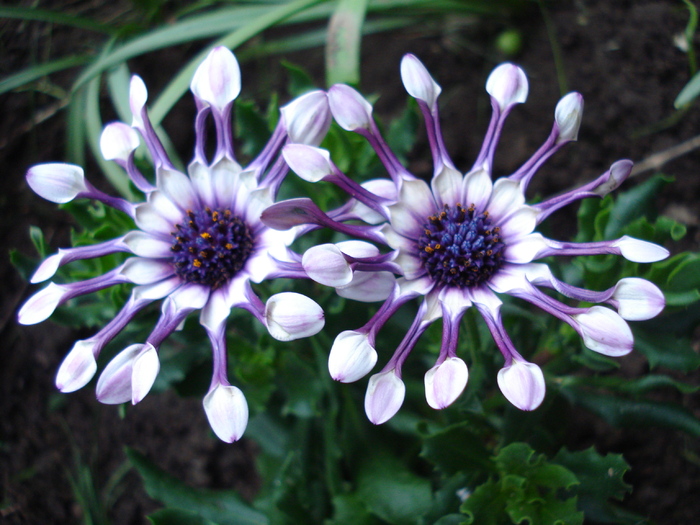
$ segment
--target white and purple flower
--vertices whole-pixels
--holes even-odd
[[[45,164],[32,167],[26,175],[29,186],[42,197],[60,204],[79,198],[95,199],[128,214],[138,228],[121,237],[97,245],[64,249],[43,261],[31,279],[34,284],[51,278],[59,267],[70,262],[124,252],[134,255],[104,275],[84,281],[66,284],[51,283],[26,301],[17,317],[21,324],[34,324],[46,320],[58,306],[75,297],[121,283],[135,284],[128,300],[116,317],[92,337],[76,342],[59,369],[55,383],[62,392],[73,392],[88,383],[96,372],[98,354],[146,305],[163,298],[161,317],[144,343],[128,346],[108,364],[97,382],[97,398],[106,404],[137,403],[149,392],[159,370],[158,347],[193,311],[201,310],[200,321],[212,342],[214,370],[210,388],[203,405],[214,432],[227,443],[239,439],[247,426],[248,408],[242,392],[227,380],[226,321],[233,307],[246,309],[267,327],[273,338],[288,341],[317,333],[324,325],[324,312],[312,299],[290,292],[274,295],[264,304],[249,284],[277,277],[306,278],[298,255],[288,248],[296,234],[270,229],[260,221],[261,212],[273,202],[289,166],[278,153],[286,142],[319,144],[327,130],[331,119],[326,92],[318,91],[305,94],[281,109],[281,119],[265,149],[245,169],[238,164],[234,154],[230,121],[233,104],[240,91],[240,70],[234,55],[223,46],[213,49],[194,74],[191,87],[197,105],[195,154],[185,175],[174,168],[154,130],[146,111],[147,89],[138,75],[132,78],[130,88],[132,126],[119,122],[106,125],[100,142],[103,156],[124,168],[134,185],[146,195],[146,201],[138,204],[104,194],[85,180],[82,168],[67,164]],[[137,129],[153,158],[156,176],[154,185],[138,171],[133,155],[140,142]],[[212,160],[205,154],[205,133],[210,118],[217,138]]]
[[[650,319],[660,313],[665,303],[662,292],[650,282],[636,278],[623,279],[613,288],[599,293],[569,285],[555,278],[546,264],[532,262],[543,257],[616,254],[637,262],[654,262],[669,256],[664,247],[625,236],[615,240],[587,243],[558,242],[544,237],[534,229],[553,212],[581,198],[603,196],[618,187],[630,174],[632,161],[619,160],[597,179],[577,189],[533,205],[526,204],[525,191],[540,166],[563,145],[577,138],[584,103],[579,93],[569,93],[556,104],[554,129],[539,150],[512,175],[492,181],[493,157],[505,119],[514,106],[527,100],[528,84],[524,71],[512,64],[499,65],[485,83],[494,109],[482,148],[472,168],[464,175],[455,168],[444,146],[439,121],[437,100],[441,90],[422,63],[413,55],[404,56],[400,71],[406,91],[416,99],[424,117],[435,169],[430,185],[407,171],[384,141],[372,117],[372,107],[356,90],[342,84],[329,89],[329,103],[335,120],[345,129],[362,135],[372,146],[392,178],[358,184],[339,171],[326,151],[307,145],[287,145],[282,152],[296,174],[311,182],[323,180],[337,184],[353,197],[345,206],[325,213],[309,199],[295,199],[274,205],[263,213],[263,223],[279,230],[305,224],[307,229],[326,226],[360,241],[313,247],[303,255],[302,264],[312,280],[337,288],[339,294],[366,301],[385,301],[365,327],[338,334],[329,356],[330,375],[342,382],[356,381],[371,371],[377,360],[374,340],[379,329],[407,300],[424,296],[412,326],[385,367],[370,379],[365,401],[366,414],[375,425],[390,419],[402,405],[405,389],[401,377],[402,366],[422,333],[435,319],[443,318],[442,346],[437,362],[425,375],[426,398],[430,406],[440,410],[455,401],[467,384],[467,366],[456,354],[460,320],[467,309],[474,305],[482,316],[506,362],[497,377],[500,390],[511,403],[524,411],[537,408],[545,396],[545,381],[541,368],[520,356],[502,325],[500,293],[527,300],[575,328],[588,348],[605,355],[620,356],[632,351],[633,337],[626,320]],[[541,291],[544,286],[576,301],[608,304],[615,309],[600,306],[572,307]],[[366,241],[386,245],[392,250],[384,254]]]

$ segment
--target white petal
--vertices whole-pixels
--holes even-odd
[[[131,382],[132,388],[131,398],[132,404],[136,404],[142,400],[148,393],[152,387],[158,373],[160,366],[157,352],[151,344],[146,344],[137,357],[134,359],[132,367],[132,378]]]
[[[281,116],[291,142],[303,144],[317,145],[321,143],[330,126],[332,118],[328,101],[327,95],[324,91],[316,90],[299,97],[280,109]]]
[[[60,248],[57,253],[50,256],[43,261],[42,262],[31,277],[30,282],[34,284],[42,282],[54,276],[62,261],[64,254]]]
[[[169,295],[182,285],[182,280],[176,276],[151,284],[137,286],[133,288],[132,293],[136,301],[146,300],[147,301],[152,301],[160,299]]]
[[[321,284],[334,287],[346,285],[350,283],[353,276],[353,272],[339,248],[332,244],[315,245],[305,252],[302,258],[302,266],[309,277],[315,281]]]
[[[497,180],[493,185],[493,191],[491,195],[491,199],[488,205],[488,209],[491,218],[494,222],[498,223],[501,219],[514,210],[523,206],[525,202],[525,197],[523,193],[519,182],[502,177]]]
[[[88,190],[85,183],[83,169],[78,166],[64,163],[51,163],[49,164],[42,164],[31,167],[28,171],[26,177],[27,182],[34,192],[43,198],[52,202],[60,204],[70,202],[80,193]]]
[[[538,211],[534,208],[529,206],[522,206],[509,215],[497,224],[501,229],[501,237],[508,246],[508,241],[525,237],[533,232],[537,224]]]
[[[289,341],[313,335],[319,332],[323,327],[325,322],[323,310],[315,301],[301,294],[290,292],[284,292],[271,296],[266,303],[265,316],[269,333],[276,339],[283,341]]]
[[[622,317],[615,312],[607,308],[599,306],[593,306],[584,313],[572,316],[578,325],[586,347],[601,354],[614,357],[626,355],[633,350],[633,336],[629,327]]]
[[[205,205],[212,207],[217,207],[217,199],[213,181],[209,168],[197,160],[193,160],[188,166],[187,170],[190,180],[200,199]]]
[[[211,166],[210,170],[211,182],[218,207],[229,208],[233,206],[234,200],[238,197],[247,198],[247,191],[239,191],[241,187],[245,190],[248,188],[246,181],[253,178],[252,173],[244,178],[239,164],[225,156],[215,164]]]
[[[469,294],[473,303],[484,307],[488,309],[494,319],[498,317],[499,310],[503,303],[490,289],[484,286],[469,289]]]
[[[378,196],[386,199],[390,201],[395,201],[397,197],[396,185],[390,179],[374,179],[362,183],[361,186],[371,192]],[[351,211],[358,217],[369,224],[378,224],[386,221],[385,217],[373,209],[360,202],[355,200]]]
[[[612,245],[619,249],[622,256],[633,262],[646,263],[656,262],[667,258],[669,254],[668,250],[660,246],[653,243],[637,239],[628,236],[624,236]]]
[[[452,206],[461,201],[463,178],[462,174],[456,170],[443,164],[442,168],[438,174],[434,176],[431,182],[432,191],[435,196],[439,206],[447,204]]]
[[[522,69],[512,64],[504,63],[495,68],[488,78],[486,85],[486,90],[497,102],[502,111],[513,104],[526,102],[529,88],[526,76]]]
[[[137,133],[133,128],[122,122],[113,122],[105,126],[100,138],[100,149],[105,160],[118,160],[127,161],[132,152],[139,146],[139,138]]]
[[[401,61],[400,69],[402,81],[407,92],[413,97],[427,103],[431,110],[435,108],[438,97],[441,91],[441,87],[437,84],[428,71],[418,58],[411,54],[406,54]]]
[[[413,280],[428,274],[420,258],[415,253],[415,248],[410,251],[400,250],[394,261],[401,269],[402,275],[408,280]]]
[[[370,379],[368,385],[365,398],[365,410],[368,418],[373,424],[378,425],[387,421],[396,414],[403,402],[405,395],[405,386],[393,369],[389,371],[373,375]]]
[[[378,357],[376,351],[370,344],[366,334],[353,331],[343,331],[335,338],[329,355],[328,368],[331,376],[334,380],[349,384],[360,379],[370,372],[375,365]]]
[[[429,216],[436,212],[437,207],[431,191],[428,185],[420,179],[403,181],[400,191],[399,199],[397,203],[389,207],[391,225],[394,230],[400,234],[412,238],[417,239],[423,230],[423,226],[427,221]]]
[[[244,220],[249,224],[260,224],[260,218],[264,210],[274,203],[269,186],[250,192],[245,208],[245,213]]]
[[[285,160],[290,167],[298,176],[307,181],[314,183],[333,173],[333,166],[331,162],[330,155],[327,150],[302,144],[288,144],[283,148],[282,153]]]
[[[18,323],[25,325],[30,325],[39,323],[50,317],[55,310],[66,293],[65,287],[51,282],[44,288],[29,298],[21,308],[18,313]]]
[[[439,302],[445,305],[449,311],[453,316],[458,314],[472,306],[470,298],[461,288],[446,287],[439,291]]]
[[[146,345],[140,344],[134,344],[123,350],[110,361],[103,371],[98,380],[96,388],[96,395],[98,400],[105,404],[119,404],[131,401],[132,397],[132,388],[131,388],[133,364],[134,360],[141,352]]]
[[[607,181],[591,191],[601,196],[604,196],[616,189],[630,176],[633,166],[633,162],[624,158],[612,164],[609,171],[609,177]]]
[[[168,296],[168,300],[172,302],[173,307],[177,310],[187,310],[191,311],[201,309],[207,304],[211,291],[210,287],[193,283],[189,283],[179,288]]]
[[[157,186],[170,200],[184,211],[197,209],[198,204],[195,191],[189,178],[178,171],[162,167],[157,170]]]
[[[142,285],[155,283],[174,274],[174,268],[172,262],[138,257],[133,257],[126,260],[120,272],[129,282],[136,284]]]
[[[378,248],[369,242],[354,240],[342,241],[335,244],[335,245],[341,252],[354,258],[365,258],[378,256],[380,252]]]
[[[506,244],[504,252],[504,259],[510,263],[519,264],[526,264],[537,258],[539,253],[548,247],[544,238],[540,233],[533,233]]]
[[[545,393],[545,382],[541,369],[535,364],[520,360],[514,359],[511,365],[500,370],[497,378],[498,384],[503,394],[513,405],[522,410],[529,411],[536,409],[543,401]]]
[[[493,189],[493,185],[489,173],[483,169],[477,169],[465,175],[463,182],[462,197],[462,204],[467,207],[474,204],[478,212],[484,211],[489,200]]]
[[[442,363],[433,367],[426,373],[424,378],[426,399],[429,405],[435,409],[442,409],[453,403],[461,394],[466,386],[468,379],[468,370],[464,361],[457,357],[452,357],[447,359]]]
[[[248,421],[248,405],[241,390],[233,386],[219,384],[204,397],[203,404],[210,426],[219,439],[228,443],[232,443],[240,439],[244,432]]]
[[[555,120],[559,130],[559,136],[557,140],[558,143],[565,141],[575,141],[577,138],[582,118],[583,106],[583,98],[580,93],[573,92],[564,96],[557,105],[555,111]]]
[[[228,301],[227,293],[228,287],[222,287],[212,292],[205,306],[201,311],[200,318],[200,324],[205,327],[214,332],[224,323],[230,314],[231,306]]]
[[[133,231],[126,234],[123,241],[136,256],[148,258],[165,258],[172,257],[173,253],[171,249],[172,244],[155,237],[147,233],[139,231]]]
[[[97,368],[97,364],[93,352],[96,342],[88,340],[78,340],[74,345],[72,349],[64,359],[58,370],[55,382],[56,386],[61,392],[66,393],[74,392],[87,384],[92,378],[96,372]]]
[[[148,92],[144,82],[138,75],[133,75],[130,82],[129,101],[130,107],[132,114],[132,126],[140,129],[144,129],[144,124],[142,116],[142,111],[144,110],[148,97]]]
[[[663,309],[665,305],[665,299],[663,294],[659,288],[651,282],[638,278],[624,278],[617,283],[612,297],[617,303],[616,307],[621,317],[627,320],[645,320],[650,319],[658,315]]]
[[[396,280],[395,276],[391,272],[385,271],[376,272],[354,271],[352,280],[349,284],[342,287],[336,287],[336,293],[340,296],[349,299],[364,302],[373,302],[382,301],[389,297],[394,287]]]
[[[353,131],[357,129],[370,129],[372,117],[372,105],[363,98],[361,94],[349,86],[341,84],[336,84],[331,87],[328,92],[329,103],[333,117],[342,128],[348,131]]]
[[[196,70],[189,88],[196,97],[222,112],[227,105],[231,104],[240,93],[241,85],[241,79],[240,68],[236,59],[232,52],[224,46],[214,47]]]

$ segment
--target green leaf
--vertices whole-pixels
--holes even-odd
[[[679,93],[674,102],[674,106],[676,109],[680,109],[693,101],[700,93],[700,72],[697,72],[690,80]]]
[[[666,289],[670,291],[686,291],[690,289],[696,289],[700,288],[700,254],[694,253],[687,255],[673,270],[668,277]]]
[[[612,454],[601,455],[591,446],[586,450],[575,452],[570,452],[563,448],[554,457],[552,461],[558,463],[574,473],[580,484],[577,491],[580,496],[584,495],[589,498],[594,498],[603,502],[613,498],[621,501],[632,489],[631,485],[624,482],[623,478],[629,467],[621,454]]]
[[[329,22],[325,54],[326,74],[326,85],[330,86],[337,83],[359,84],[360,78],[360,47],[362,32],[362,28],[367,8],[368,0],[340,0]]]
[[[116,33],[117,29],[91,20],[73,15],[41,9],[33,7],[0,7],[0,18],[10,18],[39,21],[71,26],[94,31],[106,33]]]
[[[87,56],[70,56],[47,62],[31,67],[6,77],[0,81],[0,94],[16,89],[35,81],[52,73],[87,63],[93,57]]]
[[[674,179],[658,174],[627,191],[618,193],[613,206],[603,234],[605,238],[615,238],[619,236],[625,226],[634,220],[643,216],[650,211],[661,188]]]
[[[449,476],[461,471],[467,471],[480,470],[488,472],[492,471],[494,466],[490,459],[488,450],[484,447],[482,439],[470,431],[471,423],[465,422],[441,430],[425,437],[420,455],[432,463],[443,473]]]
[[[676,404],[646,400],[632,400],[606,395],[593,393],[577,388],[562,388],[562,392],[569,397],[576,403],[605,419],[611,425],[621,427],[646,428],[653,426],[659,426],[681,430],[695,437],[700,436],[700,421],[691,412]]]
[[[379,520],[370,514],[365,506],[359,498],[355,495],[341,495],[333,498],[332,502],[334,510],[333,518],[325,522],[325,525],[379,525]]]
[[[176,509],[161,509],[147,516],[148,520],[154,525],[218,525],[218,524],[210,520],[204,518],[191,511]]]
[[[142,477],[145,489],[149,496],[159,501],[171,509],[185,510],[198,516],[203,519],[212,521],[220,525],[260,525],[270,523],[265,516],[249,506],[233,491],[199,489],[190,487],[174,477],[158,468],[143,455],[133,449],[126,448],[126,455]]]
[[[578,508],[583,511],[588,521],[599,523],[613,523],[623,525],[640,525],[646,522],[643,517],[624,510],[612,504],[610,498],[621,500],[631,491],[632,487],[624,482],[623,478],[629,467],[621,454],[612,454],[600,455],[592,447],[583,451],[575,452],[570,452],[562,448],[552,460],[564,466],[575,474],[580,483],[577,490],[578,498]]]
[[[700,357],[693,348],[690,340],[676,337],[673,333],[660,330],[634,328],[635,349],[645,355],[652,369],[659,366],[687,372],[700,368]]]
[[[42,259],[46,257],[47,253],[47,248],[42,230],[38,227],[34,226],[29,226],[29,235],[32,242],[39,255]]]
[[[432,493],[429,480],[415,474],[408,470],[403,462],[388,455],[374,457],[361,466],[358,476],[358,486],[357,493],[370,512],[387,522],[396,525],[413,524],[431,508]]]
[[[286,394],[287,398],[283,410],[284,415],[291,414],[301,417],[311,417],[319,414],[318,406],[323,395],[323,386],[317,375],[317,371],[299,358],[294,352],[284,352],[280,357],[280,369],[277,373],[280,381],[281,388]]]
[[[460,508],[460,511],[466,515],[465,522],[469,525],[473,524],[478,525],[500,525],[505,522],[510,521],[505,511],[507,503],[507,494],[502,490],[501,483],[491,479],[479,486],[469,495]]]

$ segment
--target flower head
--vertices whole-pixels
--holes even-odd
[[[161,318],[143,344],[133,344],[118,354],[103,371],[97,384],[97,398],[104,403],[139,402],[149,391],[159,370],[158,348],[192,311],[201,310],[200,321],[212,343],[214,367],[212,383],[203,405],[214,432],[224,441],[233,441],[241,437],[249,417],[243,393],[227,381],[225,325],[232,307],[245,308],[267,327],[272,337],[287,341],[315,334],[324,324],[323,312],[315,302],[301,294],[283,293],[270,297],[265,305],[249,284],[276,277],[305,278],[300,256],[288,248],[295,234],[270,229],[260,221],[261,212],[272,203],[289,168],[279,153],[284,144],[293,140],[317,146],[331,122],[326,93],[312,91],[282,109],[282,118],[264,150],[246,169],[240,166],[234,154],[230,122],[233,103],[240,91],[240,71],[234,55],[223,46],[213,49],[195,73],[190,87],[197,104],[195,152],[186,174],[175,169],[153,129],[146,108],[148,94],[144,82],[136,75],[131,81],[130,104],[133,115],[132,126],[119,122],[106,125],[100,143],[103,156],[123,166],[134,185],[146,195],[145,201],[137,204],[102,193],[85,180],[82,168],[66,164],[47,164],[31,167],[26,180],[37,194],[59,204],[81,197],[95,199],[126,213],[134,220],[137,229],[103,244],[65,249],[46,259],[35,272],[32,282],[49,280],[62,264],[122,252],[132,254],[121,265],[103,275],[81,282],[49,285],[30,298],[19,311],[18,319],[21,324],[35,324],[48,318],[58,306],[75,297],[121,283],[134,283],[130,297],[116,317],[92,337],[76,342],[57,373],[56,384],[62,392],[71,392],[87,384],[96,372],[97,355],[145,306],[163,298]],[[134,163],[134,153],[139,144],[139,132],[155,162],[155,184],[141,174]],[[205,152],[205,130],[210,118],[214,123],[216,146],[211,160]]]
[[[535,410],[546,394],[544,376],[538,365],[526,361],[518,352],[502,325],[500,293],[524,299],[573,326],[589,349],[611,356],[625,355],[633,348],[633,337],[626,320],[650,319],[664,308],[664,298],[658,287],[642,279],[626,278],[609,290],[597,292],[574,287],[555,278],[547,266],[534,260],[551,256],[617,254],[636,262],[654,262],[669,255],[663,247],[625,236],[616,240],[587,243],[556,242],[535,231],[537,226],[553,212],[574,201],[589,197],[601,197],[619,186],[631,172],[632,162],[620,160],[598,178],[580,188],[529,206],[524,193],[537,170],[558,149],[577,138],[584,103],[579,93],[567,94],[557,105],[552,133],[538,151],[512,175],[492,180],[493,157],[505,119],[514,106],[527,100],[528,84],[524,71],[512,64],[498,65],[485,84],[492,101],[493,114],[479,155],[466,174],[456,169],[444,145],[438,115],[440,87],[414,55],[407,55],[401,63],[401,76],[408,93],[416,99],[424,117],[433,160],[433,175],[430,185],[407,171],[385,142],[371,118],[372,106],[348,86],[334,86],[329,90],[330,109],[343,128],[357,132],[369,140],[392,180],[358,185],[339,170],[324,152],[301,145],[290,146],[283,152],[298,175],[312,183],[321,180],[333,182],[353,196],[349,204],[325,213],[309,201],[297,202],[294,207],[274,206],[264,212],[263,221],[274,227],[306,223],[330,227],[349,236],[389,247],[388,253],[366,250],[353,256],[337,245],[316,246],[304,254],[303,263],[311,279],[340,289],[361,272],[376,279],[382,274],[398,275],[378,298],[373,291],[356,291],[354,299],[385,302],[364,327],[339,334],[330,353],[329,368],[334,379],[353,382],[369,372],[376,360],[375,334],[406,301],[420,296],[424,298],[411,327],[385,367],[370,379],[365,405],[369,419],[379,424],[395,414],[403,399],[402,366],[422,333],[436,319],[443,318],[442,346],[436,364],[425,375],[426,398],[431,407],[441,409],[455,401],[467,384],[467,365],[456,356],[460,319],[472,305],[480,312],[504,358],[504,364],[497,381],[506,399],[522,410]],[[577,302],[606,303],[611,306],[571,307],[540,290],[547,287]]]

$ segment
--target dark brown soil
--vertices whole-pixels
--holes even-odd
[[[152,395],[120,419],[116,408],[97,403],[91,388],[71,395],[57,394],[52,383],[55,371],[77,334],[48,322],[32,327],[16,326],[14,312],[31,290],[8,262],[7,248],[34,255],[27,236],[30,224],[42,227],[53,249],[68,244],[70,218],[32,193],[24,182],[24,173],[31,164],[64,159],[65,121],[55,97],[22,91],[0,97],[0,163],[3,167],[0,195],[4,227],[0,229],[2,300],[0,307],[0,329],[4,348],[0,356],[0,523],[37,525],[81,523],[81,513],[67,480],[75,473],[75,455],[92,468],[96,487],[103,487],[125,461],[123,446],[136,447],[167,471],[198,487],[233,488],[252,498],[259,483],[254,468],[254,444],[245,441],[230,447],[211,437],[198,399],[182,399],[172,394]],[[566,86],[583,94],[587,105],[578,143],[561,152],[538,177],[534,192],[554,193],[601,173],[615,160],[628,157],[638,162],[692,138],[700,131],[700,111],[695,106],[671,126],[659,126],[674,113],[673,100],[689,78],[688,59],[675,40],[684,30],[688,16],[682,2],[642,0],[579,0],[553,3],[549,8],[554,38],[559,43]],[[497,157],[497,168],[506,174],[536,149],[549,132],[555,104],[561,94],[552,47],[541,14],[534,1],[520,19],[479,24],[469,19],[450,19],[395,33],[368,37],[363,44],[363,91],[382,95],[376,106],[380,118],[400,113],[406,100],[397,74],[400,57],[408,51],[418,55],[443,87],[441,111],[449,151],[460,168],[467,169],[477,153],[488,116],[482,82],[494,64],[507,58],[524,66],[530,80],[530,99],[509,118]],[[600,452],[622,452],[633,468],[627,479],[636,488],[624,506],[662,525],[700,523],[700,466],[698,445],[679,432],[651,428],[639,431],[613,429],[582,411],[570,432],[573,449],[594,445]],[[83,52],[101,41],[92,32],[0,18],[0,77],[45,58]],[[658,198],[658,209],[689,225],[688,239],[671,250],[698,249],[699,152],[694,151],[665,164],[664,172],[677,178]],[[115,525],[145,523],[144,515],[159,506],[147,497],[133,471],[107,514]],[[131,63],[132,68],[142,74],[154,93],[164,82],[159,64],[174,61],[165,71],[174,71],[180,58],[198,49],[188,46]],[[128,2],[109,4],[87,0],[38,3],[106,20],[131,16]],[[283,76],[274,60],[247,65],[244,75],[247,86],[266,85]],[[499,55],[492,45],[497,35],[508,26],[523,32],[523,50],[514,57]],[[310,70],[322,85],[320,50],[287,57]],[[68,89],[75,71],[51,77],[57,86]],[[697,397],[672,397],[700,415]],[[187,159],[190,131],[174,138]],[[419,145],[412,157],[415,169],[421,169],[424,147]],[[636,360],[625,364],[641,374],[647,369]],[[250,97],[256,90],[246,87],[243,94]],[[90,178],[94,182],[98,171],[92,167]],[[182,129],[190,129],[190,113]]]

